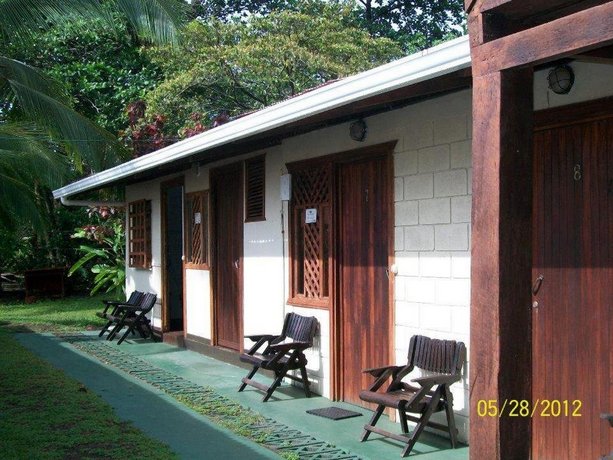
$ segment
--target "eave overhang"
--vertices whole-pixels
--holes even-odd
[[[267,134],[287,137],[298,130],[301,124],[306,125],[315,121],[320,124],[329,115],[330,120],[339,116],[339,110],[347,106],[359,106],[360,102],[379,97],[385,103],[385,94],[402,94],[403,88],[413,87],[425,82],[450,75],[471,68],[469,38],[465,36],[390,63],[321,87],[237,119],[228,123],[146,155],[92,175],[53,191],[54,198],[67,197],[125,182],[131,178],[145,175],[149,172],[179,161],[186,161],[197,154],[199,162],[206,162],[206,152],[216,152],[213,161],[224,157],[218,153],[226,146],[234,146],[238,143],[253,139],[265,139]],[[282,127],[289,127],[292,131],[284,131]],[[448,89],[457,89],[451,83]],[[228,148],[236,154],[236,149]]]

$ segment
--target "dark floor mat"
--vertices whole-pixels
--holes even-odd
[[[353,417],[360,416],[363,414],[356,412],[336,407],[326,407],[328,408],[314,409],[305,411],[310,414],[327,418],[334,420],[340,420]]]

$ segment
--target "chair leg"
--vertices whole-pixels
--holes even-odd
[[[407,414],[406,416],[405,404],[401,404],[398,410],[402,433],[405,434],[405,435],[409,433],[408,427]]]
[[[371,431],[370,432],[369,427],[374,427],[383,413],[385,409],[385,406],[381,405],[379,405],[368,424],[364,426],[364,430],[361,438],[360,441],[363,442],[367,440],[369,436]]]
[[[300,369],[303,386],[305,394],[308,399],[311,395],[310,390],[310,383],[307,376],[307,372],[305,366],[302,366]]]
[[[259,366],[254,366],[253,368],[248,374],[245,379],[251,379],[257,372],[259,368]],[[245,388],[247,384],[244,381],[240,386],[238,390],[238,392],[242,392]]]
[[[102,337],[109,329],[109,328],[113,323],[113,321],[108,321],[106,325],[102,328],[98,336],[98,337]]]
[[[402,452],[401,456],[405,457],[409,455],[417,440],[427,425],[431,415],[434,411],[434,409],[438,404],[440,400],[441,396],[441,391],[439,387],[432,396],[431,400],[426,411],[422,415],[419,420],[409,439],[406,447]]]
[[[127,338],[127,336],[132,332],[134,335],[134,325],[130,325],[126,331],[116,344],[119,345]]]
[[[263,399],[263,402],[266,402],[272,395],[276,389],[281,383],[287,371],[284,367],[282,371],[276,372],[276,378],[266,392],[266,394]]]
[[[444,391],[443,397],[445,405],[447,424],[451,442],[452,448],[456,449],[457,443],[457,431],[453,409],[453,396],[448,386],[445,386]]]

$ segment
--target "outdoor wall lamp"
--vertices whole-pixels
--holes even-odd
[[[360,142],[364,141],[366,137],[367,133],[367,127],[366,123],[362,118],[350,124],[349,128],[349,132],[351,139]]]
[[[555,94],[565,94],[569,93],[574,84],[575,78],[574,72],[570,66],[564,64],[562,65],[558,65],[549,71],[547,78],[548,82],[548,86]]]

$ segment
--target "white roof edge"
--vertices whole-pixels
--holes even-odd
[[[119,165],[84,178],[53,191],[54,198],[66,197],[89,190],[97,188],[139,172],[154,168],[160,165],[282,126],[289,123],[363,99],[453,72],[470,66],[470,50],[467,35],[426,50],[341,80],[273,105],[205,132]]]

